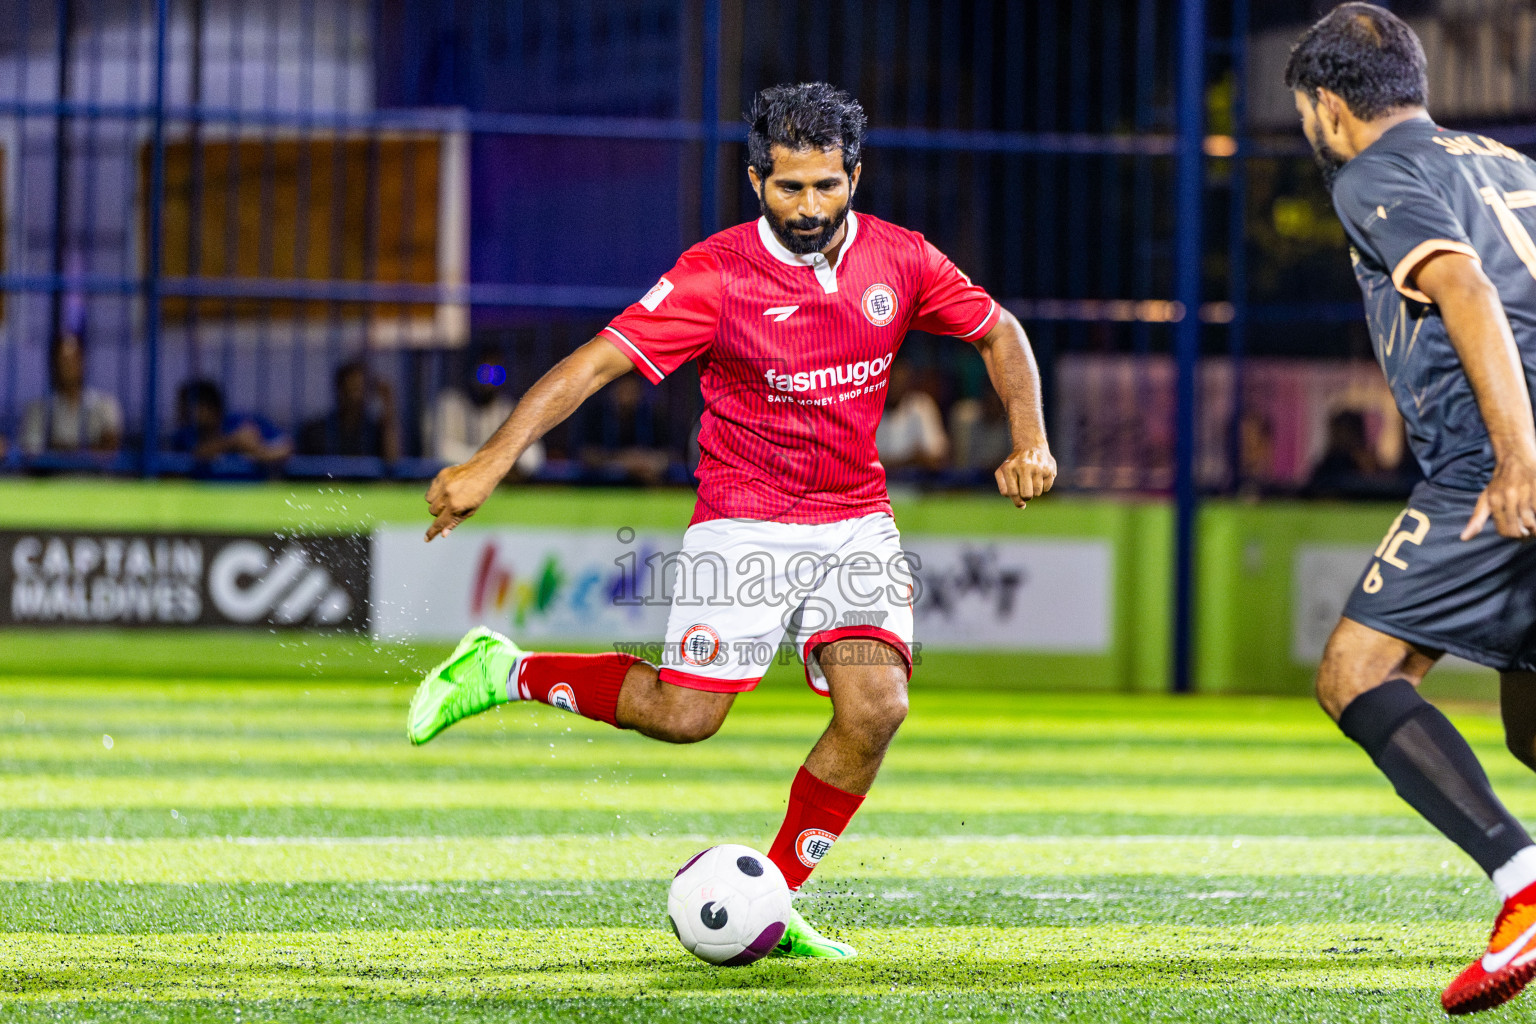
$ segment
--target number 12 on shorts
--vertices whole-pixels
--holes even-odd
[[[1363,590],[1369,594],[1376,594],[1385,586],[1381,571],[1382,562],[1400,570],[1407,570],[1408,564],[1400,555],[1401,548],[1406,544],[1421,546],[1430,528],[1430,519],[1419,511],[1409,508],[1398,515],[1375,552],[1373,562],[1363,582]],[[1412,528],[1405,528],[1405,520],[1409,520],[1414,524]]]

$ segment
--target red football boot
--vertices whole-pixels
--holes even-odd
[[[1463,971],[1442,993],[1442,1005],[1447,1014],[1465,1014],[1493,1008],[1515,997],[1536,974],[1536,882],[1505,902],[1496,920],[1487,953]]]

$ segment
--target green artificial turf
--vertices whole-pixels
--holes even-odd
[[[511,706],[462,724],[417,750],[402,735],[415,653],[381,652],[376,682],[361,671],[297,682],[289,671],[261,681],[187,664],[162,677],[36,674],[0,678],[0,1021],[288,1022],[691,1021],[1429,1021],[1442,1019],[1437,992],[1484,943],[1495,900],[1476,868],[1405,809],[1363,756],[1306,700],[996,693],[917,684],[910,717],[864,810],[807,887],[802,912],[864,954],[850,963],[769,962],[734,970],[707,967],[682,952],[661,923],[667,877],[695,849],[720,840],[766,846],[781,817],[789,778],[826,720],[827,705],[786,672],[739,700],[720,737],[695,747],[669,747],[540,707]],[[1536,782],[1503,751],[1496,719],[1485,707],[1451,707],[1513,808],[1536,816]],[[1519,1003],[1484,1020],[1525,1020],[1530,1008]]]

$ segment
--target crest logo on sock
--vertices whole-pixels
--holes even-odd
[[[549,705],[571,713],[580,714],[577,705],[574,690],[568,683],[560,682],[550,688],[546,700]]]
[[[797,838],[795,844],[795,852],[797,857],[804,866],[812,868],[829,852],[838,837],[826,830],[813,828],[802,831]]]

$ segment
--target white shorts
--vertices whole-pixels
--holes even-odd
[[[783,661],[798,655],[804,664],[808,686],[827,695],[829,686],[816,655],[819,645],[854,637],[878,640],[894,648],[904,660],[909,677],[912,669],[912,575],[893,519],[883,512],[855,519],[815,525],[721,519],[697,524],[685,531],[683,549],[666,575],[673,589],[660,673],[662,681],[689,688],[719,692],[741,692],[753,689],[776,658]]]

